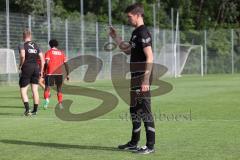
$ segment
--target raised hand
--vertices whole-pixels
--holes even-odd
[[[116,38],[117,36],[117,34],[116,29],[111,26],[109,26],[109,34],[112,38]]]

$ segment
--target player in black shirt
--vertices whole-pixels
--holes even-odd
[[[133,128],[132,131],[132,137],[130,141],[126,144],[118,146],[119,149],[130,150],[135,150],[136,153],[145,154],[154,153],[155,136],[155,132],[154,119],[151,110],[151,101],[150,88],[152,68],[153,59],[152,46],[152,39],[150,33],[144,24],[143,18],[144,16],[144,10],[142,4],[136,3],[127,7],[125,13],[127,14],[129,23],[136,29],[133,32],[129,43],[129,47],[125,46],[121,48],[122,43],[122,39],[117,35],[116,30],[112,27],[110,27],[110,35],[125,53],[131,55],[130,60],[131,82],[130,101],[130,110]],[[141,122],[142,120],[145,126],[147,143],[145,147],[139,148],[137,146],[139,140],[140,140]]]
[[[20,62],[19,66],[20,76],[19,83],[22,101],[23,101],[25,109],[24,115],[27,116],[32,115],[36,115],[39,102],[39,98],[38,87],[39,78],[43,72],[43,68],[44,62],[43,55],[40,49],[36,43],[32,41],[31,33],[27,28],[23,33],[23,37],[24,43],[20,44],[19,46]],[[30,83],[31,85],[32,93],[34,101],[34,106],[32,111],[30,114],[29,107],[29,101],[27,93],[29,85]],[[40,69],[37,62],[38,57],[39,57],[41,62]]]

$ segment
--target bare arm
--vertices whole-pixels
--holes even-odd
[[[69,67],[67,63],[65,62],[64,64],[67,75],[66,74],[67,78],[66,76],[67,80],[69,80]]]
[[[41,66],[40,70],[41,76],[43,76],[44,64],[44,60],[42,51],[41,53],[40,51],[39,56],[41,62]]]
[[[25,60],[25,51],[26,50],[22,49],[20,51],[20,57],[19,61],[20,59],[19,68],[18,67],[19,71],[21,69],[23,64]]]
[[[124,42],[120,36],[118,36],[116,30],[112,27],[110,27],[110,31],[109,34],[112,38],[114,41],[124,53],[129,55],[130,53],[131,55],[131,45],[128,43]]]
[[[43,70],[45,74],[46,74],[49,61],[49,59],[45,59],[44,67]]]
[[[143,49],[143,50],[146,57],[146,61],[145,72],[143,81],[141,86],[141,90],[143,91],[147,91],[151,88],[149,88],[150,81],[149,83],[150,79],[150,76],[152,71],[153,57],[152,47],[150,46],[148,46]]]

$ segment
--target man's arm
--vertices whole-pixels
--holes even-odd
[[[141,90],[144,92],[145,91],[149,91],[150,87],[149,88],[150,82],[150,78],[152,70],[153,60],[153,56],[152,47],[150,46],[148,46],[143,49],[143,50],[146,57],[146,61],[145,72],[143,81],[141,86]]]
[[[26,50],[22,49],[20,51],[20,57],[19,61],[20,59],[19,68],[18,67],[19,71],[21,69],[23,64],[25,60],[25,51]]]
[[[121,37],[118,36],[116,30],[112,27],[110,27],[110,31],[109,34],[117,45],[124,53],[129,55],[130,53],[131,55],[131,46],[130,44],[123,41]]]
[[[67,78],[66,76],[67,80],[69,80],[69,67],[66,61],[64,64],[67,75],[66,74]]]
[[[47,72],[48,64],[49,63],[49,59],[45,59],[45,61],[43,71],[46,75]]]
[[[40,71],[41,75],[39,76],[43,76],[44,66],[44,59],[42,51],[41,53],[40,51],[39,56],[41,62],[41,66]]]

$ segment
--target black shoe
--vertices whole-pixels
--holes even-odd
[[[146,146],[142,147],[134,153],[141,154],[147,154],[154,153],[155,152],[154,148],[151,149]]]
[[[30,110],[24,112],[24,116],[31,116],[31,113],[28,111]]]
[[[34,116],[37,115],[37,111],[32,111],[31,114],[32,115]]]
[[[135,151],[133,150],[137,151],[139,148],[138,149],[137,145],[132,145],[129,141],[127,144],[121,145],[118,146],[118,149],[125,150]]]

